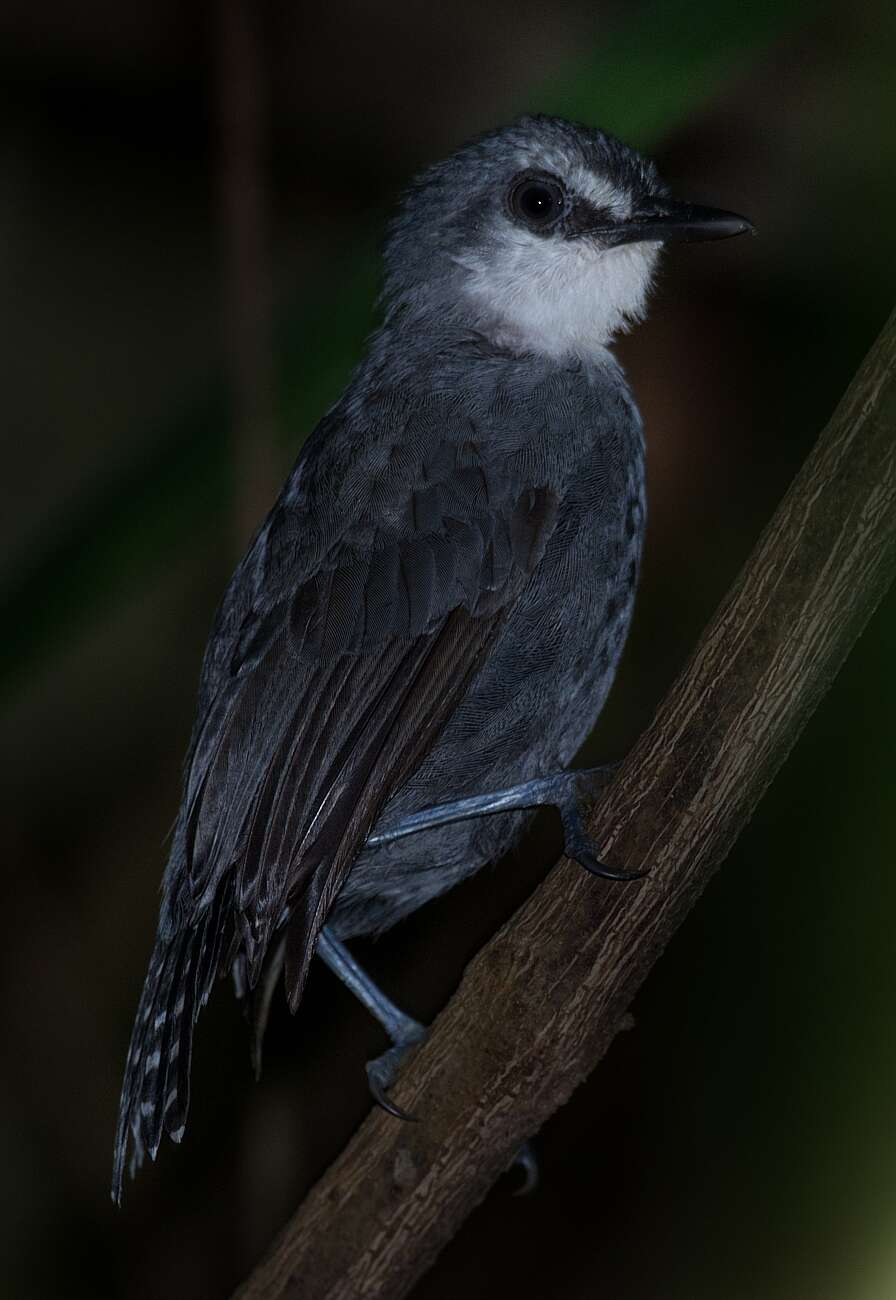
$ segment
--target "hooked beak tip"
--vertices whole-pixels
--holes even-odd
[[[718,209],[683,203],[673,203],[665,210],[636,216],[632,223],[632,234],[639,238],[652,237],[663,242],[699,242],[736,237],[743,234],[756,235],[755,227],[749,219],[739,214]]]
[[[757,232],[755,225],[747,218],[736,214],[731,214],[731,229],[719,237],[731,237],[742,234],[748,234],[752,236],[756,236]]]

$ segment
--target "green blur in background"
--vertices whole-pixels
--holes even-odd
[[[384,1046],[377,1029],[324,970],[314,972],[298,1018],[276,1007],[261,1084],[250,1082],[246,1027],[225,983],[199,1022],[188,1135],[127,1189],[121,1214],[107,1197],[120,1071],[156,919],[157,893],[205,636],[249,518],[260,518],[304,437],[340,390],[376,318],[377,250],[391,203],[415,170],[475,133],[525,111],[557,112],[601,125],[654,155],[677,195],[747,213],[759,238],[669,252],[649,320],[618,347],[647,424],[650,500],[647,552],[635,624],[611,701],[582,759],[596,762],[625,753],[674,678],[896,300],[894,200],[896,16],[888,3],[534,3],[302,7],[268,4],[255,8],[263,87],[265,243],[270,278],[268,404],[246,415],[233,362],[233,293],[218,77],[220,8],[89,0],[67,13],[8,4],[0,18],[4,102],[0,146],[4,441],[0,558],[6,873],[0,996],[7,1048],[0,1084],[4,1296],[220,1297],[239,1281],[369,1108],[363,1062]],[[893,1300],[896,1296],[896,1082],[893,846],[896,842],[896,604],[891,596],[877,615],[730,859],[638,995],[632,1029],[540,1136],[543,1190],[522,1202],[500,1183],[416,1290],[421,1298],[622,1296],[634,1300]],[[549,818],[513,856],[357,952],[401,1004],[430,1020],[451,994],[469,957],[540,879],[559,847]],[[276,470],[245,489],[254,438]]]

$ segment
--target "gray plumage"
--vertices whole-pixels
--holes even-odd
[[[164,881],[160,923],[125,1068],[112,1191],[118,1197],[129,1138],[135,1163],[156,1151],[163,1131],[179,1141],[187,1116],[192,1028],[216,978],[234,968],[253,987],[277,936],[287,933],[286,988],[292,1010],[297,1006],[323,921],[340,937],[383,929],[509,848],[525,813],[455,823],[374,849],[363,845],[368,834],[430,805],[505,786],[567,766],[596,720],[615,673],[633,606],[645,516],[641,422],[621,370],[606,348],[614,333],[643,312],[659,238],[615,237],[621,223],[652,220],[668,200],[653,166],[610,136],[553,119],[529,118],[479,139],[422,175],[404,198],[385,252],[384,319],[343,396],[318,425],[228,586],[207,646],[181,807]]]

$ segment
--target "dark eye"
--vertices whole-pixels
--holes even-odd
[[[557,182],[548,178],[538,177],[529,177],[518,181],[511,188],[508,199],[510,210],[515,217],[531,227],[543,229],[548,227],[563,214],[565,206],[564,192],[562,186]]]

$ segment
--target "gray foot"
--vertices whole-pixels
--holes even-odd
[[[366,1069],[370,1091],[377,1104],[383,1109],[400,1120],[416,1122],[417,1117],[412,1115],[392,1101],[388,1094],[394,1082],[403,1059],[412,1046],[424,1040],[428,1033],[427,1028],[417,1022],[410,1022],[413,1028],[409,1026],[401,1041],[396,1043],[383,1054],[367,1063]]]
[[[625,871],[610,867],[599,859],[583,825],[579,808],[579,791],[596,792],[609,782],[616,765],[582,770],[564,771],[548,777],[539,778],[496,792],[470,797],[419,811],[409,815],[396,824],[376,831],[368,837],[367,844],[374,847],[435,827],[466,819],[513,810],[552,806],[557,809],[563,826],[566,856],[577,862],[592,874],[614,881],[629,881],[641,878],[647,871]]]
[[[418,1122],[418,1118],[397,1105],[388,1094],[397,1076],[402,1061],[412,1046],[425,1040],[428,1034],[428,1028],[416,1022],[414,1036],[399,1044],[394,1045],[378,1057],[368,1063],[366,1067],[370,1091],[377,1104],[388,1113],[405,1122]],[[528,1141],[521,1146],[508,1166],[508,1172],[521,1171],[522,1180],[512,1194],[519,1197],[531,1195],[538,1187],[540,1182],[540,1164],[533,1144]]]
[[[535,1150],[531,1142],[527,1141],[517,1152],[508,1168],[511,1172],[519,1168],[522,1174],[522,1183],[513,1191],[513,1196],[527,1196],[531,1194],[538,1188],[540,1181],[540,1164]]]
[[[384,1027],[392,1040],[392,1046],[367,1064],[366,1069],[370,1092],[377,1104],[388,1113],[401,1120],[414,1122],[417,1118],[399,1106],[388,1096],[407,1051],[427,1038],[428,1028],[402,1011],[377,987],[341,941],[325,927],[321,932],[318,943],[318,954],[328,966],[359,999]],[[521,1168],[523,1179],[513,1195],[529,1195],[539,1184],[539,1164],[533,1146],[527,1141],[516,1154],[508,1169]]]

